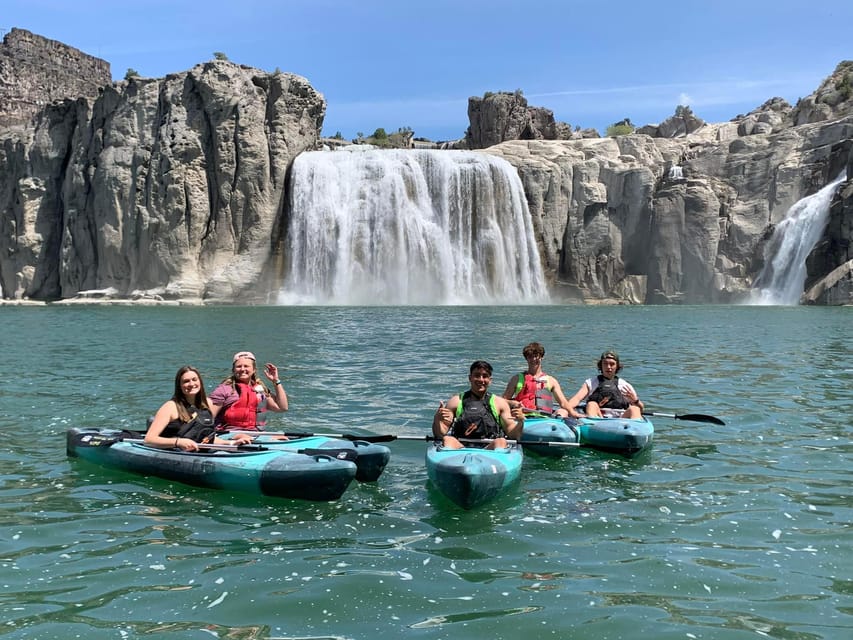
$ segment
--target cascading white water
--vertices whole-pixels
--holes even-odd
[[[478,152],[418,150],[362,150],[356,147],[343,150],[300,153],[294,161],[291,174],[290,218],[286,251],[288,266],[278,301],[283,304],[384,305],[501,304],[531,304],[548,302],[547,289],[521,182],[514,168],[501,158]]]
[[[831,200],[839,184],[847,178],[843,173],[816,193],[801,199],[790,208],[786,217],[776,227],[770,240],[765,247],[765,264],[755,283],[750,302],[757,305],[797,305],[803,292],[806,278],[806,259],[822,235],[828,219]]]

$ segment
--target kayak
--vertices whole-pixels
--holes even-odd
[[[548,442],[567,443],[579,443],[579,433],[575,420],[549,417],[530,416],[525,419],[522,434],[521,441],[526,449],[540,455],[548,457],[561,457],[576,447],[570,447],[548,446]],[[546,443],[541,445],[535,443]]]
[[[357,471],[355,462],[324,453],[305,454],[285,449],[251,445],[232,451],[225,451],[214,447],[198,452],[151,447],[133,438],[124,438],[128,433],[113,429],[75,428],[67,430],[67,455],[115,469],[176,481],[195,486],[286,498],[316,501],[330,501],[339,499],[355,476]]]
[[[361,482],[373,482],[377,480],[390,460],[391,450],[387,446],[361,440],[347,440],[317,435],[286,440],[279,440],[273,435],[267,435],[261,432],[254,438],[253,443],[272,449],[278,450],[301,451],[308,450],[312,452],[326,450],[333,451],[335,455],[343,451],[351,452],[351,457],[357,466],[356,479]],[[223,433],[218,436],[225,439],[233,438],[234,433]]]
[[[579,433],[581,445],[604,451],[617,453],[628,456],[636,454],[651,445],[654,433],[654,428],[652,422],[646,418],[633,419],[584,417],[579,420],[577,427]]]
[[[506,448],[493,450],[478,448],[446,449],[438,442],[433,442],[427,445],[426,458],[426,466],[429,479],[443,494],[460,507],[470,509],[494,499],[519,479],[523,460],[522,446],[512,444]]]
[[[525,420],[521,440],[527,449],[544,456],[561,457],[573,447],[548,446],[547,442],[566,443],[577,443],[581,446],[629,456],[637,453],[649,446],[653,439],[654,430],[652,422],[646,418],[636,419],[583,417],[579,419],[568,418],[564,419],[548,417],[531,416]]]

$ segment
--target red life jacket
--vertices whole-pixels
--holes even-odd
[[[554,397],[547,384],[547,378],[544,374],[536,379],[531,373],[519,373],[514,399],[522,403],[523,407],[549,414],[553,412]]]
[[[266,411],[266,401],[261,406],[261,398],[265,398],[264,394],[256,392],[252,386],[242,383],[235,383],[235,389],[239,395],[238,399],[224,410],[224,424],[230,429],[242,429],[255,430],[266,424],[260,415]]]

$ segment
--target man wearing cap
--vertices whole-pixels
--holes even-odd
[[[597,365],[599,372],[598,376],[586,380],[578,391],[568,402],[570,416],[577,418],[583,416],[577,410],[577,406],[586,401],[586,415],[593,417],[621,417],[631,419],[642,418],[643,404],[632,385],[617,375],[622,369],[618,354],[613,350],[607,350],[602,353]]]
[[[232,360],[232,374],[219,385],[210,395],[211,409],[216,419],[216,425],[219,430],[261,430],[265,422],[263,415],[266,411],[283,412],[288,410],[288,399],[275,365],[271,363],[264,364],[264,373],[272,384],[273,390],[269,390],[257,375],[256,359],[253,353],[248,351],[234,353]]]

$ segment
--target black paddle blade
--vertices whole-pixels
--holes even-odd
[[[396,440],[397,436],[388,434],[382,435],[365,435],[345,434],[341,434],[341,438],[351,441],[362,441],[371,443],[390,442]]]
[[[675,418],[678,419],[699,422],[704,422],[724,426],[726,422],[714,416],[699,414],[686,414],[684,415],[676,415]]]

